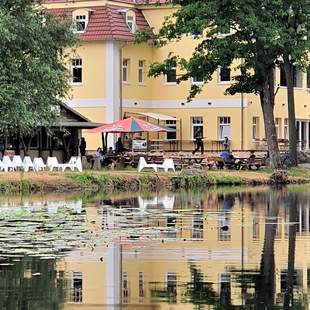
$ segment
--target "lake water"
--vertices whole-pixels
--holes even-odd
[[[201,192],[164,192],[152,194],[124,194],[88,196],[75,196],[0,197],[0,310],[47,310],[66,309],[71,310],[172,309],[307,309],[310,283],[310,187],[297,186],[277,189],[263,188],[233,188],[211,189]]]

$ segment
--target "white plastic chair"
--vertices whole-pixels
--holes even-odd
[[[20,155],[14,155],[13,158],[12,163],[14,167],[14,170],[17,170],[18,168],[20,169],[24,169],[24,166]]]
[[[57,158],[55,157],[48,157],[47,162],[47,166],[50,171],[52,171],[56,168],[58,170],[62,169],[63,168],[63,164],[59,164]]]
[[[144,157],[140,157],[139,159],[138,168],[138,172],[141,172],[143,169],[148,168],[154,169],[155,172],[157,172],[157,164],[147,164],[147,163]]]
[[[13,164],[9,156],[7,155],[6,154],[3,158],[2,163],[3,164],[7,166],[8,170],[13,171],[15,170],[13,169],[15,169]]]
[[[8,172],[8,165],[4,163],[1,161],[0,162],[0,171]]]
[[[173,160],[174,159],[165,159],[163,163],[164,164],[159,164],[158,163],[157,168],[164,169],[165,173],[166,172],[170,169],[172,169],[175,173],[175,166]]]
[[[62,170],[63,172],[68,168],[72,170],[73,172],[76,168],[79,172],[82,172],[82,165],[81,158],[79,157],[75,157],[73,156],[68,163],[64,164],[63,163]]]
[[[42,158],[36,157],[35,159],[34,157],[33,163],[34,171],[38,172],[39,171],[43,170],[47,167],[44,163]]]
[[[34,167],[34,165],[30,157],[31,156],[25,156],[23,160],[23,167],[25,172],[28,172],[30,169],[35,170]]]

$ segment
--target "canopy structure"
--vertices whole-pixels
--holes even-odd
[[[151,118],[155,119],[159,121],[177,121],[177,118],[163,114],[156,113],[150,112],[134,112],[134,114],[136,114]]]
[[[134,117],[132,117],[125,119],[121,120],[108,124],[92,129],[87,132],[92,133],[129,133],[150,132],[166,132],[170,131],[170,129],[165,127],[159,126]]]

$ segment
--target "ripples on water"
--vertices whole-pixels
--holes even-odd
[[[35,197],[28,199],[1,198],[0,206],[0,309],[15,310],[83,309],[88,310],[111,309],[308,309],[308,288],[310,284],[310,196],[305,186],[279,189],[229,189],[211,190],[201,193],[189,193],[185,192],[132,195],[128,194],[96,197],[71,198]]]

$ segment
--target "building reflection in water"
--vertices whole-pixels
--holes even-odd
[[[305,189],[302,194],[294,194],[292,189],[271,189],[256,190],[250,188],[247,192],[225,193],[210,192],[196,194],[183,192],[172,194],[160,194],[153,196],[113,196],[108,200],[102,200],[84,205],[81,212],[85,212],[86,221],[93,230],[92,243],[86,243],[85,247],[72,252],[62,260],[58,261],[55,268],[58,275],[63,274],[67,279],[67,292],[64,304],[64,309],[197,309],[277,309],[308,309],[307,299],[310,282],[310,228],[309,221],[310,197]],[[100,239],[102,235],[109,235],[108,245]]]
[[[102,252],[104,260],[90,262],[86,260],[78,265],[92,280],[92,291],[85,286],[83,297],[90,294],[91,298],[83,300],[84,305],[95,303],[100,305],[113,304],[116,310],[120,301],[128,308],[134,308],[139,305],[144,309],[193,309],[207,304],[216,309],[225,309],[250,306],[254,309],[261,309],[263,303],[267,309],[272,309],[277,305],[283,305],[286,298],[290,300],[285,303],[292,307],[292,299],[296,305],[302,299],[303,307],[307,307],[305,297],[308,290],[310,258],[307,254],[310,249],[309,222],[309,196],[299,197],[295,205],[297,217],[297,222],[292,221],[290,195],[286,189],[270,191],[266,190],[259,192],[252,191],[248,193],[226,194],[207,193],[202,195],[196,195],[188,193],[179,193],[175,195],[173,209],[170,202],[169,207],[165,207],[166,198],[150,197],[140,197],[132,199],[132,203],[120,204],[113,202],[109,207],[105,202],[98,207],[99,213],[109,225],[102,229],[124,229],[125,224],[129,227],[153,227],[159,231],[155,238],[146,241],[138,237],[123,244],[119,242],[106,248],[97,247],[94,252]],[[76,263],[68,258],[66,262],[66,269],[72,269]],[[89,264],[94,264],[95,274],[89,274]],[[296,258],[292,269],[292,254],[296,252]],[[105,278],[100,287],[96,279]],[[86,210],[88,215],[93,206],[89,206]],[[296,239],[295,246],[290,238]],[[115,248],[111,253],[110,247]]]

